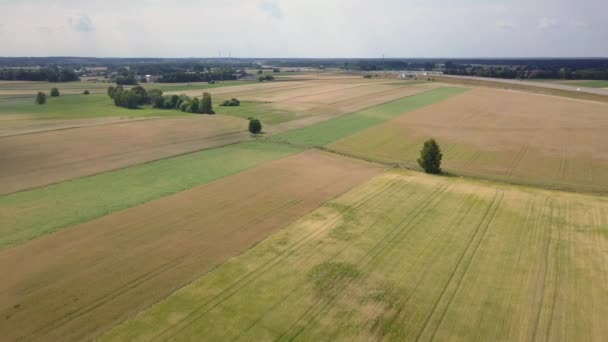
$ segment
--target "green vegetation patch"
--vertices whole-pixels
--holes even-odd
[[[272,104],[268,103],[242,101],[239,106],[218,106],[214,107],[217,114],[227,115],[245,119],[252,117],[259,119],[264,124],[272,125],[292,120],[297,117],[295,113],[272,108]]]
[[[34,100],[35,94],[30,98],[9,99],[0,101],[0,115],[7,114],[15,115],[20,114],[32,115],[38,118],[85,118],[108,117],[133,117],[156,116],[174,116],[185,115],[182,112],[153,109],[148,107],[134,110],[115,106],[112,100],[106,94],[76,95],[65,95],[58,97],[47,97],[46,105],[37,105]]]
[[[308,273],[308,279],[312,282],[317,295],[330,298],[336,296],[344,286],[354,279],[360,277],[360,272],[355,265],[349,263],[339,262],[324,262],[313,267]]]
[[[199,185],[204,184],[234,174],[262,163],[296,153],[301,150],[288,146],[277,146],[261,143],[242,143],[234,145],[211,149],[88,177],[65,182],[41,188],[0,196],[0,249],[8,247],[63,228],[75,224],[80,223]]]
[[[596,80],[592,81],[588,81],[572,82],[567,83],[567,84],[575,86],[585,87],[596,88],[608,88],[608,80]]]
[[[313,146],[322,146],[350,135],[374,126],[405,113],[430,105],[466,91],[466,88],[444,87],[432,90],[416,95],[407,97],[377,106],[358,112],[346,115],[310,126],[300,129],[291,131],[273,136],[271,139],[288,142],[296,145]]]

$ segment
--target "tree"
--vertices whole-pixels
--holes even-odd
[[[130,109],[136,109],[141,102],[141,96],[139,93],[135,92],[132,90],[127,90],[122,92],[120,96],[120,102],[122,106],[127,108]]]
[[[138,103],[138,105],[141,105],[150,103],[150,98],[148,93],[146,89],[140,86],[136,86],[132,88],[131,88],[130,92],[134,93],[137,97]]]
[[[190,106],[190,112],[195,113],[199,113],[200,106],[199,105],[199,99],[197,98],[195,98],[192,102]]]
[[[159,89],[153,89],[148,92],[149,102],[150,100],[150,102],[154,108],[163,108],[164,104],[163,91]]]
[[[253,118],[251,118],[249,122],[249,124],[248,128],[249,132],[255,134],[259,134],[261,131],[262,130],[262,126],[261,122],[257,119]]]
[[[200,105],[201,107],[199,111],[200,113],[207,114],[215,114],[212,107],[212,101],[210,93],[206,92],[203,95]]]
[[[83,93],[83,95],[89,95],[90,94],[89,90],[84,90]]]
[[[114,90],[115,92],[115,87],[113,86],[109,86],[107,90],[107,95],[111,98],[113,98]]]
[[[35,102],[40,105],[42,105],[46,103],[46,94],[42,92],[38,92],[36,97]]]
[[[417,160],[419,165],[423,168],[426,173],[435,174],[441,173],[441,167],[442,153],[440,148],[435,139],[431,138],[424,142],[424,146],[420,152],[420,158]]]
[[[51,97],[56,97],[60,96],[60,92],[59,92],[58,88],[55,87],[51,89],[50,94]]]

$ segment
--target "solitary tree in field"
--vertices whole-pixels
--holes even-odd
[[[441,167],[442,153],[440,148],[435,139],[432,138],[424,142],[424,146],[420,152],[420,158],[417,160],[419,165],[423,168],[426,173],[437,174],[441,173]]]
[[[90,91],[88,90],[84,90],[83,93],[83,95],[89,95],[90,93]]]
[[[251,118],[249,122],[249,124],[248,129],[250,133],[256,134],[260,133],[262,129],[262,125],[261,123],[258,119],[252,118]]]
[[[38,92],[36,96],[35,101],[37,104],[42,105],[46,103],[46,94],[42,92]]]
[[[205,92],[199,105],[200,106],[199,111],[200,113],[207,114],[214,114],[212,103],[211,94],[207,92]]]
[[[50,96],[52,97],[56,97],[60,96],[60,92],[59,92],[58,88],[54,87],[56,88],[52,88],[50,92]]]

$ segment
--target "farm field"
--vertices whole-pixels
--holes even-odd
[[[433,89],[436,85],[416,83],[412,81],[387,84],[387,80],[365,80],[361,78],[318,76],[310,79],[245,85],[213,89],[208,91],[213,95],[218,113],[242,117],[257,116],[265,122],[271,125],[295,121],[283,126],[290,129],[306,126],[310,124],[385,103]],[[225,108],[218,106],[224,99],[236,98],[242,101],[247,108]],[[199,91],[175,92],[184,93],[190,96],[201,96]],[[275,128],[277,132],[286,128]],[[255,114],[247,116],[246,112]]]
[[[299,129],[289,131],[271,136],[270,139],[297,145],[312,146],[321,146],[382,123],[386,121],[416,109],[431,105],[466,91],[466,88],[445,87],[431,90],[425,92],[414,96],[407,97],[394,101],[390,102],[361,111],[322,122]]]
[[[237,255],[284,226],[315,209],[324,202],[377,175],[383,169],[372,164],[320,152],[308,151],[262,165],[229,177],[94,220],[76,227],[45,236],[0,252],[0,267],[3,271],[3,280],[0,285],[0,329],[5,339],[79,340],[92,337],[117,322],[132,315],[163,298],[232,257]]]
[[[15,192],[124,167],[160,159],[207,148],[216,147],[246,140],[250,137],[246,132],[246,121],[226,116],[193,116],[180,118],[136,121],[22,135],[0,138],[0,162],[3,166],[0,170],[0,194]]]
[[[150,108],[144,108],[133,110],[115,106],[111,99],[105,94],[99,94],[83,95],[64,95],[55,98],[49,97],[45,105],[38,105],[34,103],[34,95],[25,99],[21,98],[13,99],[0,100],[0,119],[5,116],[13,117],[18,116],[22,119],[77,119],[111,117],[142,117],[175,116],[182,116],[187,114],[180,111],[172,110],[161,110]]]
[[[131,207],[235,174],[268,161],[277,159],[302,151],[287,145],[276,146],[253,142],[235,144],[220,148],[210,149],[113,171],[26,191],[0,196],[0,250],[61,229]]]
[[[101,341],[197,340],[355,340],[482,341],[539,340],[544,341],[607,340],[604,318],[608,312],[608,169],[608,103],[479,86],[475,83],[413,81],[326,72],[278,75],[275,82],[238,82],[143,85],[170,93],[201,97],[202,91],[211,91],[216,115],[195,115],[172,110],[116,108],[105,93],[107,83],[88,96],[79,95],[81,82],[68,83],[61,98],[50,98],[46,108],[35,105],[30,97],[6,98],[50,83],[32,82],[0,83],[0,336],[0,340]],[[443,176],[424,175],[417,164],[421,146],[428,137],[437,138],[443,152]],[[247,133],[247,117],[258,117],[264,126],[261,136]],[[221,107],[222,100],[236,97],[242,102],[239,107]]]
[[[608,312],[608,285],[605,280],[608,216],[608,200],[604,197],[534,189],[459,178],[429,176],[409,171],[389,171],[324,205],[245,253],[207,274],[104,335],[101,341],[195,340],[202,336],[211,340],[483,340],[538,340],[547,341],[606,340],[608,333],[604,320]]]
[[[35,95],[38,91],[42,91],[48,94],[51,88],[56,87],[60,90],[61,94],[70,95],[79,95],[85,90],[89,90],[91,94],[106,94],[108,86],[116,84],[108,82],[97,82],[85,81],[56,83],[32,81],[0,81],[0,99],[29,98],[33,101]],[[205,82],[181,83],[144,83],[143,86],[150,89],[155,88],[165,91],[198,90],[256,83],[252,81],[223,81],[212,84]]]
[[[327,148],[345,154],[388,163],[399,164],[415,167],[422,141],[434,136],[441,144],[445,157],[444,169],[458,174],[579,191],[608,192],[608,136],[604,133],[608,128],[608,104],[500,90],[478,88],[434,105],[412,112],[381,125],[358,133],[328,145]]]
[[[584,87],[599,88],[607,88],[608,90],[608,81],[604,80],[591,80],[587,81],[580,81],[564,82],[564,84],[568,84],[578,86]]]

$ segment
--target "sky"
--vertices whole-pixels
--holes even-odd
[[[423,57],[608,57],[608,0],[321,0],[106,0],[102,1],[74,0],[0,0],[0,56],[76,56],[99,57],[215,57],[219,55],[237,57],[315,57],[374,58],[384,56],[388,58]]]

